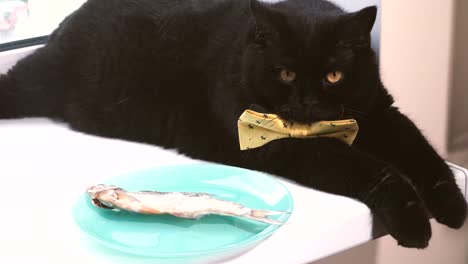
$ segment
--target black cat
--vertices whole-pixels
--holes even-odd
[[[321,0],[292,0],[271,4],[262,4],[254,0],[90,0],[65,19],[49,38],[47,45],[18,62],[7,74],[0,77],[0,119],[42,116],[69,123],[73,129],[97,135],[148,143],[175,149],[192,157],[266,172],[285,177],[312,188],[357,199],[367,205],[403,247],[425,248],[431,236],[429,213],[440,222],[452,228],[460,228],[465,221],[467,205],[448,166],[425,139],[416,126],[393,106],[393,100],[381,83],[375,55],[370,46],[370,33],[378,10],[372,6],[355,13],[348,13],[328,2]],[[357,139],[351,147],[338,140],[329,138],[278,140],[256,149],[241,151],[238,144],[237,119],[252,104],[258,104],[269,112],[294,122],[308,122],[349,118],[357,119],[360,129]]]

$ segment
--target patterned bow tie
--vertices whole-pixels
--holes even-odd
[[[300,124],[280,119],[277,115],[256,112],[252,110],[246,110],[240,117],[238,121],[238,127],[240,150],[246,150],[260,147],[274,140],[286,138],[307,138],[326,137],[335,138],[343,141],[349,145],[353,143],[357,135],[359,128],[357,122],[353,119],[330,121],[321,121],[308,124]]]

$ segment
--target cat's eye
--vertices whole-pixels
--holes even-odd
[[[296,78],[296,73],[293,71],[286,69],[282,69],[279,76],[281,80],[282,81],[288,83],[293,82]]]
[[[331,84],[334,84],[338,83],[342,80],[344,76],[343,72],[339,71],[331,71],[333,72],[329,72],[326,76],[326,81]]]

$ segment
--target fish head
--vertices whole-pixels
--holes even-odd
[[[117,190],[121,190],[122,189],[118,187],[113,185],[97,184],[99,185],[95,185],[88,187],[87,192],[91,199],[91,202],[97,207],[108,209],[109,209],[113,208],[106,203],[109,202],[115,199],[115,195],[116,195],[115,191]]]

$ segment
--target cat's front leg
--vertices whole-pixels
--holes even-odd
[[[389,164],[372,157],[335,139],[322,138],[309,140],[299,139],[289,139],[274,141],[263,147],[243,152],[243,166],[254,169],[263,171],[291,179],[303,185],[319,190],[354,198],[365,203],[384,224],[391,235],[397,240],[399,244],[408,247],[425,248],[431,236],[431,229],[429,219],[424,205],[417,192],[408,179]]]
[[[390,108],[376,115],[370,116],[368,122],[364,122],[356,144],[367,151],[395,165],[398,169],[408,176],[420,192],[428,208],[437,221],[453,228],[460,228],[464,223],[467,213],[467,204],[465,199],[455,181],[453,173],[446,163],[438,154],[410,119],[401,113],[395,108]]]

